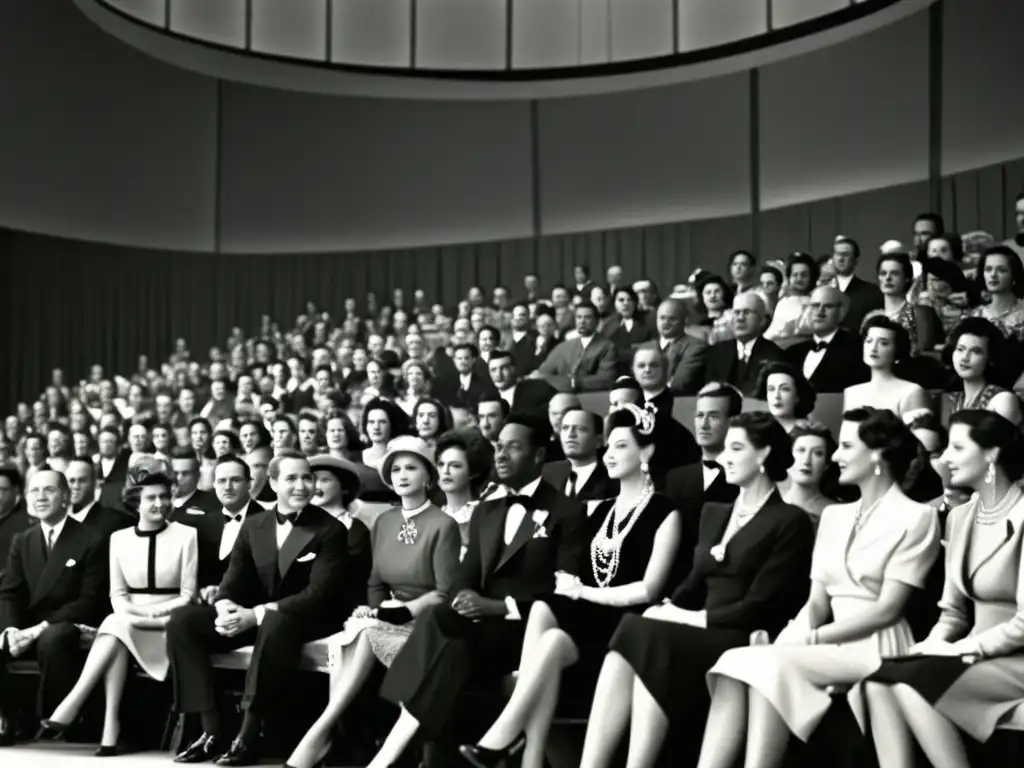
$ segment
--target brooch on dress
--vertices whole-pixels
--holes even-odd
[[[413,519],[410,518],[403,521],[402,525],[397,537],[400,542],[407,545],[411,545],[415,543],[418,533],[416,525]]]

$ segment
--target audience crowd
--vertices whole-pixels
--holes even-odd
[[[536,275],[525,275],[521,292],[473,287],[456,308],[432,304],[422,292],[346,298],[339,314],[310,305],[289,330],[264,317],[256,335],[239,328],[201,360],[182,338],[158,365],[142,355],[134,372],[110,373],[99,363],[76,385],[57,369],[43,394],[5,419],[0,444],[0,743],[73,738],[94,691],[103,690],[102,757],[120,754],[132,740],[120,725],[129,671],[168,683],[175,713],[194,716],[195,733],[176,750],[175,762],[255,765],[266,751],[262,735],[294,688],[304,659],[327,675],[327,704],[286,759],[289,768],[307,768],[364,753],[372,768],[415,762],[543,768],[553,721],[577,716],[587,725],[580,765],[608,767],[623,747],[629,768],[651,766],[670,752],[673,766],[772,768],[783,765],[791,740],[808,742],[838,696],[844,697],[883,768],[911,768],[919,747],[936,768],[965,768],[997,728],[1024,727],[1023,448],[1021,439],[1024,345],[1024,200],[1016,201],[1017,237],[998,245],[987,233],[952,234],[935,213],[916,218],[908,246],[891,240],[869,257],[852,237],[838,236],[825,257],[802,253],[762,265],[748,250],[732,254],[727,278],[701,269],[664,297],[653,281],[612,266],[601,282],[577,264],[571,284],[542,289]],[[248,648],[240,724],[225,717],[219,659]],[[34,702],[11,681],[28,660],[39,675]],[[813,415],[825,398],[842,398],[841,424],[825,425]],[[390,724],[365,701],[378,697],[394,705]],[[692,402],[692,423],[677,420],[679,398]],[[874,281],[856,274],[870,258]]]

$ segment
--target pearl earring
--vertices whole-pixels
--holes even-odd
[[[762,475],[766,474],[765,473],[765,469],[763,464],[759,466],[759,473]]]
[[[643,461],[640,466],[640,470],[643,475],[649,475],[649,464],[645,461]]]
[[[880,465],[876,462],[874,466],[874,474],[876,477],[881,476],[881,472]]]
[[[988,467],[985,478],[985,482],[988,484],[994,483],[995,477],[995,469],[994,462],[989,462]]]

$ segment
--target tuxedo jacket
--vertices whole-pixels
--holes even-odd
[[[176,522],[196,529],[197,535],[199,563],[198,568],[198,583],[200,587],[220,584],[230,561],[230,555],[222,561],[220,557],[220,548],[226,519],[221,505],[214,511],[203,510],[197,507],[187,506],[177,514]],[[250,500],[245,510],[245,521],[259,514],[265,514],[264,508],[254,500]]]
[[[695,395],[704,384],[711,379],[705,377],[709,345],[702,339],[684,332],[680,337],[671,341],[663,351],[667,361],[667,375],[669,387],[673,395],[688,396]],[[645,345],[644,348],[661,349],[660,340],[656,337]]]
[[[771,341],[758,337],[753,346],[748,361],[741,363],[738,358],[738,346],[735,340],[726,340],[711,345],[707,352],[706,381],[710,382],[715,381],[725,382],[735,386],[746,396],[754,396],[762,366],[773,361],[782,361],[786,359],[782,350]]]
[[[882,309],[884,305],[883,296],[878,286],[863,280],[857,276],[853,276],[844,293],[849,302],[848,312],[841,322],[842,327],[859,336],[864,319],[869,312]]]
[[[537,369],[554,388],[561,392],[584,391],[601,391],[610,389],[616,378],[618,371],[618,357],[614,346],[605,339],[594,336],[585,349],[578,338],[565,341],[558,345]]]
[[[593,471],[585,484],[576,488],[576,500],[581,502],[607,499],[617,496],[619,491],[619,481],[609,478],[606,467],[599,458]],[[544,481],[560,492],[564,494],[572,467],[569,460],[561,460],[544,464],[542,471],[542,477]]]
[[[469,388],[463,389],[458,375],[447,381],[442,389],[440,398],[445,405],[466,408],[473,412],[475,418],[477,406],[481,400],[497,396],[497,391],[488,374],[481,375],[478,371],[474,370],[470,375]]]
[[[694,550],[698,539],[702,509],[707,502],[731,504],[738,494],[738,488],[726,483],[724,473],[720,470],[708,489],[704,489],[703,466],[701,460],[669,470],[662,483],[662,493],[672,501],[680,515],[682,526],[682,533],[678,559],[674,572],[677,583],[687,576],[692,567]]]
[[[353,606],[342,605],[347,574],[347,531],[344,525],[320,508],[310,505],[295,519],[292,531],[278,550],[276,507],[265,514],[256,514],[244,521],[219,588],[218,598],[231,600],[240,606],[249,607],[274,602],[280,611],[302,624],[305,636],[311,638],[321,637],[341,629]]]
[[[732,512],[732,504],[706,503],[703,509],[693,567],[686,579],[673,593],[672,602],[680,608],[706,611],[708,628],[737,630],[746,633],[762,629],[774,637],[798,612],[808,596],[814,531],[810,516],[801,508],[784,503],[777,491],[731,540],[721,563],[710,552],[721,542]]]
[[[99,533],[105,538],[109,538],[111,534],[119,530],[135,525],[135,519],[128,513],[122,512],[102,506],[98,501],[88,511],[82,524]]]
[[[546,381],[538,379],[522,379],[516,384],[511,407],[512,412],[521,413],[533,413],[547,418],[548,403],[558,391]]]
[[[841,327],[831,341],[809,381],[817,393],[842,393],[847,387],[868,381],[870,373],[863,361],[863,347],[859,336]],[[812,350],[816,342],[812,339],[797,343],[784,351],[791,364],[802,373],[806,357]]]
[[[213,491],[196,490],[183,505],[175,507],[167,519],[172,522],[185,522],[185,518],[189,516],[189,510],[198,511],[209,514],[214,512],[221,513],[222,505]]]
[[[124,449],[117,456],[109,472],[104,475],[102,461],[96,461],[97,479],[101,482],[98,503],[109,509],[126,512],[121,499],[122,492],[127,476],[128,463],[131,456],[131,450]]]
[[[109,611],[107,542],[102,534],[68,518],[51,552],[47,553],[41,526],[37,524],[13,536],[6,567],[0,582],[0,631],[9,627],[25,628],[46,620],[50,623],[67,622],[96,627]]]
[[[509,505],[505,499],[481,502],[471,517],[468,545],[465,557],[460,566],[453,593],[468,589],[495,600],[511,597],[519,603],[520,614],[525,618],[529,606],[523,604],[554,591],[555,572],[580,573],[590,550],[585,507],[578,502],[570,500],[542,479],[533,497],[537,512],[527,513],[510,543],[505,545],[505,524]],[[545,514],[542,523],[537,523],[537,515]]]

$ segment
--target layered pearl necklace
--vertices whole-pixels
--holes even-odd
[[[979,493],[975,497],[975,509],[974,520],[976,525],[983,526],[991,526],[1003,520],[1010,509],[1020,501],[1022,494],[1021,489],[1016,485],[1011,485],[1005,496],[990,509],[985,507]]]
[[[600,529],[591,542],[590,555],[593,577],[598,588],[606,588],[613,582],[619,567],[623,543],[654,494],[653,484],[648,481],[636,503],[631,507],[624,510],[617,499],[607,514]]]

